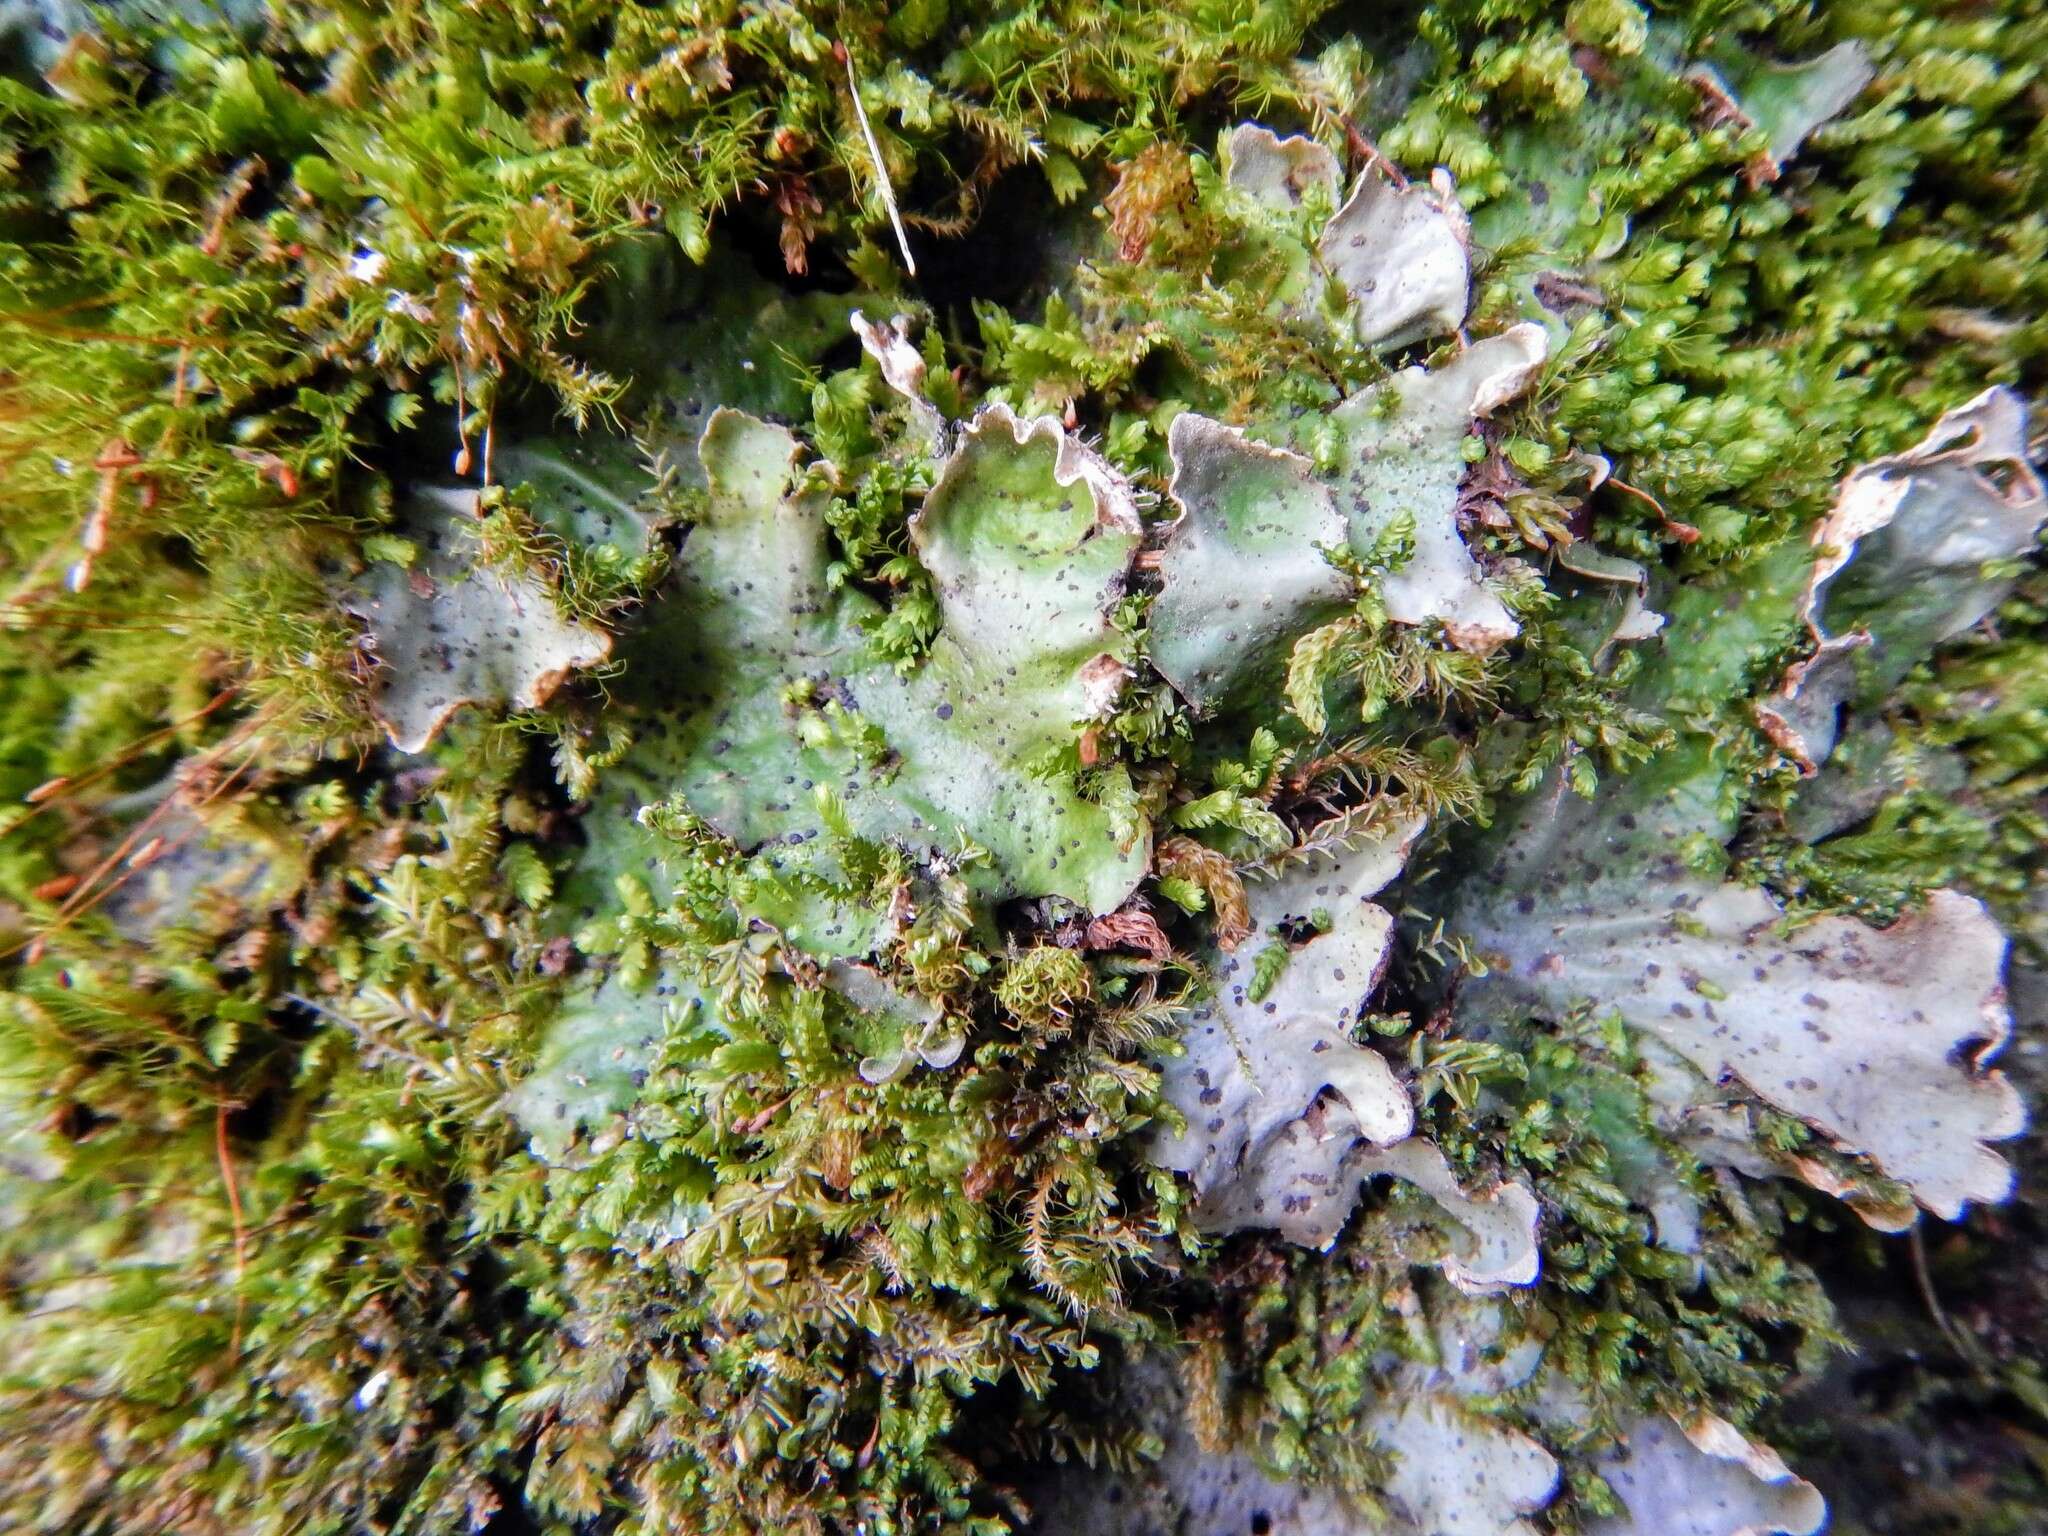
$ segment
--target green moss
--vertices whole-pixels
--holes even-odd
[[[1377,1187],[1328,1254],[1197,1230],[1188,1186],[1149,1155],[1178,1122],[1159,1081],[1218,956],[1248,934],[1245,879],[1354,847],[1416,811],[1432,822],[1389,906],[1404,942],[1359,1026],[1467,1187],[1511,1177],[1541,1202],[1541,1276],[1503,1314],[1589,1406],[1569,1433],[1517,1387],[1471,1410],[1541,1436],[1568,1466],[1556,1529],[1600,1516],[1602,1443],[1650,1410],[1767,1423],[1793,1367],[1814,1367],[1845,1333],[1811,1263],[1856,1217],[1812,1189],[1712,1168],[1673,1138],[1635,1032],[1568,1006],[1486,1016],[1452,975],[1484,963],[1456,918],[1479,838],[1577,794],[1597,817],[1676,784],[1694,815],[1674,856],[1767,886],[1796,912],[1890,920],[1944,886],[1981,896],[2027,953],[2041,952],[2044,595],[2030,565],[1987,625],[1864,675],[1837,756],[1803,780],[1749,708],[1799,652],[1810,534],[1842,478],[1989,384],[2040,397],[2048,355],[2039,8],[1448,0],[1365,22],[1321,3],[499,6],[417,1],[181,21],[127,10],[14,31],[0,88],[0,583],[0,943],[0,1512],[30,1530],[1015,1530],[1050,1463],[1139,1449],[1090,1376],[1148,1347],[1188,1353],[1192,1417],[1282,1474],[1384,1502],[1394,1459],[1370,1426],[1455,1234],[1422,1193]],[[1472,339],[1534,320],[1549,350],[1525,394],[1479,421],[1461,406],[1408,484],[1379,452],[1466,340],[1376,353],[1314,253],[1342,186],[1282,206],[1232,183],[1222,133],[1249,117],[1308,136],[1350,173],[1448,168],[1475,233]],[[1175,692],[1182,653],[1230,658],[1207,604],[1250,576],[1221,563],[1192,607],[1171,583],[1175,424],[1195,412],[1297,452],[1286,486],[1356,492],[1336,539],[1287,545],[1312,595],[1218,698]],[[465,569],[506,578],[613,653],[549,688],[489,687],[418,756],[387,749],[373,652],[347,594],[377,584],[430,610]],[[1391,607],[1439,500],[1516,634],[1491,649]],[[1770,1166],[1818,1166],[1867,1206],[1901,1192],[1812,1128],[1743,1100]],[[1842,115],[1811,124],[1782,62],[1854,42],[1875,76]],[[932,420],[853,339],[853,310],[915,316]],[[1642,564],[1663,638],[1625,642],[1586,547]],[[444,571],[408,508],[451,481],[481,492],[462,557]],[[2003,1421],[2039,1439],[2039,1384],[2009,1361]],[[1292,931],[1261,936],[1250,1004],[1285,983]],[[1064,418],[1017,439],[986,406]]]

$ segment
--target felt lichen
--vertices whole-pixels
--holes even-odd
[[[1625,1507],[1626,1514],[1595,1523],[1594,1530],[1606,1533],[1688,1532],[1696,1536],[1742,1536],[1743,1532],[1809,1536],[1821,1528],[1825,1505],[1812,1485],[1794,1477],[1775,1453],[1749,1442],[1728,1423],[1708,1415],[1686,1427],[1650,1418],[1634,1425],[1602,1471]]]
[[[463,511],[475,498],[460,492],[440,498],[422,497],[440,514],[420,524],[406,524],[407,536],[393,543],[404,562],[380,562],[349,605],[367,624],[366,647],[377,670],[369,707],[400,752],[422,752],[456,711],[468,705],[533,709],[543,705],[571,671],[600,664],[611,650],[608,635],[560,616],[551,592],[528,577],[507,576],[461,558],[455,551]]]
[[[1686,1531],[1877,1529],[1842,1450],[1881,1432],[1934,1443],[1970,1530],[2023,1529],[2041,1504],[2037,1144],[2023,1135],[2048,901],[2039,404],[2048,358],[2038,6],[1450,0],[1369,16],[1321,3],[400,4],[0,9],[0,804],[0,1525],[43,1531],[1384,1532],[1391,1536]]]

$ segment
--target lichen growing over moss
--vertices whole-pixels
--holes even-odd
[[[1125,4],[172,5],[0,9],[0,582],[0,1525],[46,1531],[1560,1532],[1812,1530],[1828,1497],[1841,1530],[2020,1530],[2043,1498],[2039,1144],[2022,1136],[2044,956],[2044,513],[2028,417],[2048,386],[2048,21],[2034,5],[1448,0],[1367,16],[1312,0]],[[1877,1512],[1853,1463],[1893,1436],[1937,1448],[1947,1480]],[[1892,1395],[1838,1373],[1847,1345],[1875,1349]]]

